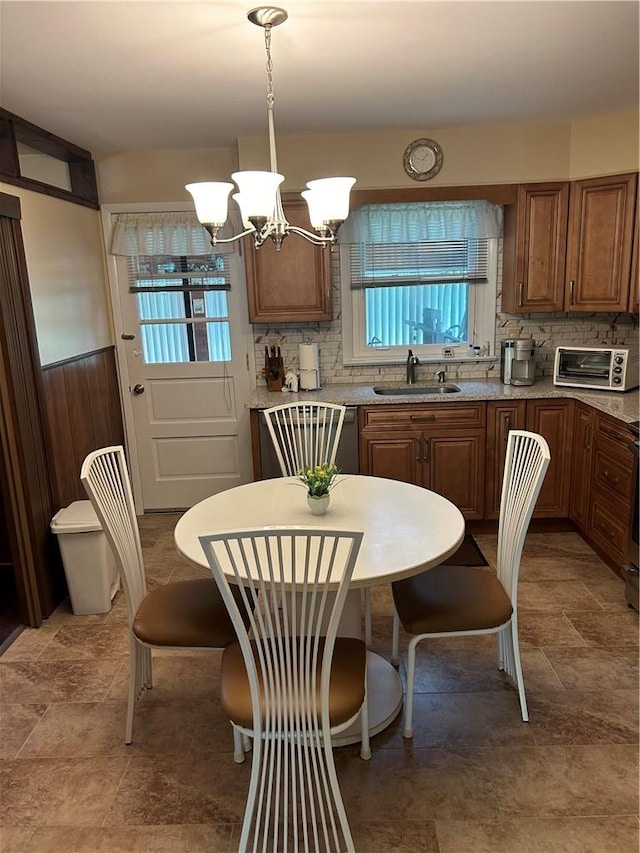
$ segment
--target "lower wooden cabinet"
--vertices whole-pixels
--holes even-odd
[[[630,446],[633,436],[625,424],[600,412],[594,412],[594,437],[591,475],[590,512],[585,536],[617,570],[626,564],[627,558],[627,546],[632,507],[632,477],[634,456]]]
[[[593,447],[594,409],[578,401],[575,405],[571,490],[569,516],[581,531],[586,532],[589,524]]]
[[[379,406],[360,409],[360,473],[411,482],[434,490],[451,500],[461,511],[466,519],[483,519],[484,505],[486,418],[486,403],[438,405]]]
[[[546,439],[550,449],[551,459],[533,516],[535,518],[568,518],[571,481],[571,454],[570,449],[572,445],[574,400],[561,400],[541,399],[527,401],[526,416],[526,429],[540,434]]]
[[[487,402],[486,476],[486,518],[496,520],[499,516],[508,432],[513,429],[524,429],[526,417],[526,401],[507,402]]]

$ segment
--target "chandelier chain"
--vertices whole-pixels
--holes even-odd
[[[265,26],[265,47],[267,59],[266,65],[267,79],[267,103],[269,108],[273,108],[275,100],[273,85],[273,63],[271,55],[271,26]]]

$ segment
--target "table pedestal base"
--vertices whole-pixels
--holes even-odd
[[[370,738],[382,731],[395,719],[402,707],[402,684],[397,671],[388,661],[374,653],[368,652],[367,659],[367,678],[369,717],[369,732]],[[359,718],[349,728],[333,737],[332,742],[334,746],[342,746],[361,742],[361,728]]]

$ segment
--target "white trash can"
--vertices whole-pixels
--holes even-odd
[[[68,507],[59,510],[51,521],[51,530],[57,535],[70,596],[73,614],[80,615],[106,613],[110,610],[112,600],[120,586],[119,575],[110,546],[90,500],[72,502]]]

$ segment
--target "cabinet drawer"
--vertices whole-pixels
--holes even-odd
[[[595,433],[594,437],[596,446],[602,447],[610,455],[618,459],[619,464],[626,464],[630,469],[634,460],[634,456],[630,446],[634,438],[627,425],[622,422],[601,413],[596,413]]]
[[[383,405],[362,409],[362,427],[393,429],[396,428],[405,430],[411,428],[423,429],[433,427],[468,428],[484,428],[485,420],[486,404],[482,402],[461,404],[411,405],[395,406]]]
[[[594,543],[617,565],[624,565],[628,535],[629,512],[620,512],[620,508],[596,496],[592,505],[591,515],[590,536]]]
[[[612,499],[619,498],[628,507],[630,501],[632,485],[632,472],[631,465],[626,465],[618,456],[614,457],[598,446],[595,451],[594,474],[595,489],[599,492],[604,488],[605,494],[610,490]]]

